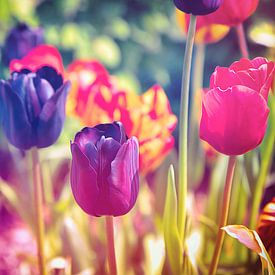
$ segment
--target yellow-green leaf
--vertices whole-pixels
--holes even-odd
[[[183,261],[183,251],[178,229],[177,224],[177,199],[175,181],[174,170],[172,165],[171,165],[168,172],[167,190],[163,220],[164,230],[164,236],[166,251],[171,269],[172,273],[176,275],[182,274],[181,272]]]

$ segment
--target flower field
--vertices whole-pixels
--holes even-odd
[[[59,0],[0,0],[0,275],[117,275],[200,275],[275,274],[275,35],[274,0],[171,0],[167,1],[125,0]]]

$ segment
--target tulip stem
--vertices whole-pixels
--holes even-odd
[[[272,162],[273,154],[275,147],[275,125],[271,122],[265,138],[265,145],[262,150],[261,155],[261,165],[259,175],[256,182],[254,193],[250,218],[250,229],[255,229],[257,225],[259,210],[264,190],[269,170]],[[270,117],[275,116],[275,97],[272,97],[270,101],[270,105],[273,104],[270,108]]]
[[[42,190],[43,190],[41,176],[41,169],[39,161],[39,156],[37,148],[33,148],[31,152],[32,154],[32,163],[33,181],[34,203],[34,208],[36,219],[36,231],[37,247],[37,251],[39,270],[39,274],[44,275],[46,275],[45,254],[44,253],[44,238],[45,240],[44,231],[43,209]]]
[[[179,173],[178,200],[178,225],[180,237],[181,241],[184,242],[184,237],[186,217],[186,207],[187,185],[187,159],[188,137],[188,128],[189,96],[190,76],[191,68],[192,54],[195,34],[196,28],[196,16],[191,15],[186,44],[183,65],[182,73],[181,98],[179,124],[179,169],[178,167]]]
[[[221,229],[222,227],[226,226],[228,218],[230,201],[232,185],[236,161],[236,157],[234,156],[230,156],[229,159],[227,170],[226,180],[225,182],[223,198],[222,203],[222,211],[219,223],[219,228],[218,235],[216,241],[214,253],[211,264],[209,270],[209,275],[215,275],[217,270],[219,260],[222,248],[224,238],[225,234],[225,231]]]
[[[242,54],[242,57],[247,58],[249,58],[248,46],[247,45],[245,34],[242,22],[241,24],[237,25],[236,28],[237,33],[239,42],[239,46]]]
[[[112,275],[116,275],[117,273],[116,258],[115,254],[114,239],[113,216],[106,216],[106,227],[107,245],[107,250],[109,269],[109,274]]]

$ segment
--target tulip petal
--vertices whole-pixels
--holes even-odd
[[[239,155],[253,149],[260,144],[264,136],[267,125],[267,121],[269,110],[266,101],[258,92],[243,86],[234,86],[231,90],[223,91],[219,90],[218,88],[210,90],[203,98],[203,105],[201,122],[200,127],[200,137],[214,147],[218,151],[227,155]]]
[[[241,80],[238,76],[234,71],[229,69],[225,67],[217,67],[211,77],[210,82],[210,89],[213,89],[214,87],[218,87],[223,90],[227,90],[228,88],[233,86],[242,84],[241,81]]]
[[[126,213],[134,206],[137,196],[139,189],[139,180],[138,171],[139,167],[138,150],[138,142],[136,138],[132,136],[127,142],[123,144],[119,150],[115,159],[111,164],[111,173],[109,177],[110,191],[112,195],[110,198],[110,202],[112,206],[112,212],[114,216],[122,215]]]
[[[51,85],[54,89],[55,90],[59,89],[62,85],[63,83],[63,79],[62,75],[58,74],[56,70],[53,67],[45,66],[37,70],[36,74],[41,78],[46,79]]]
[[[27,114],[22,101],[18,94],[14,93],[11,89],[10,85],[0,80],[0,87],[1,97],[3,100],[3,128],[6,135],[11,144],[20,149],[26,150],[30,148],[35,145],[35,140],[32,129],[31,124],[29,123]]]
[[[70,82],[66,82],[44,105],[40,114],[38,118],[37,127],[37,147],[40,148],[46,147],[52,144],[56,141],[60,134],[62,129],[65,118],[65,104],[68,91],[70,88]]]
[[[96,210],[97,206],[97,202],[99,190],[97,183],[97,174],[95,170],[90,166],[88,158],[82,153],[79,147],[75,142],[71,146],[72,157],[71,180],[71,186],[74,197],[77,202],[82,209],[87,213],[91,215],[97,215]]]
[[[126,136],[125,131],[123,125],[119,122],[113,122],[115,123],[100,124],[94,127],[97,129],[103,132],[104,132],[104,135],[107,139],[107,137],[111,137],[121,144],[123,144],[126,140]]]
[[[105,179],[109,176],[111,168],[111,163],[115,158],[121,146],[119,142],[118,142],[114,139],[109,137],[105,139],[105,136],[102,136],[97,146],[98,150],[98,162],[99,176],[100,178],[98,183],[100,186],[105,183],[101,181],[103,180],[101,179]]]

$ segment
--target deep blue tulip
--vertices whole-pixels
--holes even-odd
[[[198,15],[205,15],[211,13],[215,11],[219,8],[223,1],[224,0],[174,0],[174,3],[177,8],[182,11],[189,14]]]
[[[25,70],[13,73],[11,79],[7,81],[0,80],[0,90],[3,103],[3,129],[10,143],[19,149],[26,150],[34,146],[41,148],[50,146],[56,141],[60,134],[64,123],[65,115],[65,104],[68,91],[70,87],[70,82],[63,83],[63,79],[52,67],[43,67],[35,73]]]
[[[3,63],[8,67],[10,62],[12,59],[20,59],[27,54],[30,50],[39,45],[44,43],[44,33],[42,28],[32,28],[23,23],[18,24],[18,25],[11,29],[7,36],[3,47],[2,54]]]

